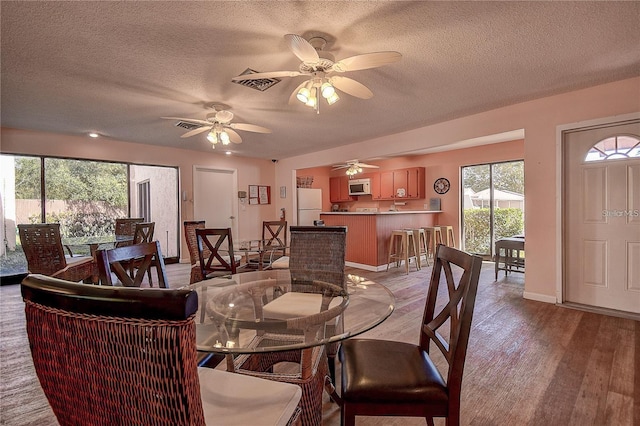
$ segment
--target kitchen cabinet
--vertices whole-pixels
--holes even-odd
[[[379,172],[380,180],[380,195],[378,199],[373,196],[373,199],[388,200],[418,199],[425,198],[425,167],[415,167],[413,168],[401,169],[390,171]]]
[[[334,177],[330,177],[329,181],[330,185],[330,201],[333,203],[349,201],[352,201],[354,198],[349,195],[348,176],[344,176]]]

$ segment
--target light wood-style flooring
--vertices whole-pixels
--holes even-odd
[[[463,384],[461,419],[463,425],[640,425],[640,322],[570,309],[522,298],[524,277],[518,273],[505,278],[502,272],[498,281],[494,282],[493,263],[486,263],[483,267],[474,316]],[[53,425],[57,423],[40,387],[31,362],[24,324],[23,306],[18,285],[0,286],[0,425]],[[430,272],[428,268],[405,275],[402,268],[376,273],[349,268],[348,272],[361,275],[384,284],[394,292],[397,302],[395,311],[387,321],[362,336],[410,342],[416,342]],[[358,417],[356,425],[425,425],[424,419]],[[188,265],[168,265],[168,275],[172,288],[186,284],[189,278]],[[325,397],[323,425],[339,426],[339,409]]]

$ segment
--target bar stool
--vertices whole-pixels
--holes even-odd
[[[433,258],[434,257],[437,245],[442,243],[442,235],[440,227],[436,226],[429,227],[422,227],[425,233],[426,244],[427,250],[427,265],[428,263],[428,259],[429,257]]]
[[[419,261],[416,255],[418,252],[413,230],[393,230],[390,237],[389,252],[387,266],[387,272],[389,269],[389,263],[391,263],[394,259],[398,268],[403,260],[405,261],[406,269],[406,273],[409,274],[409,262],[412,257],[416,261],[416,270],[420,269]]]
[[[425,229],[421,228],[416,229],[411,229],[413,233],[413,238],[417,247],[416,251],[418,264],[419,268],[422,268],[422,256],[424,255],[427,266],[429,266],[429,255]]]
[[[443,236],[441,232],[441,237],[443,244],[444,244],[450,247],[456,247],[453,226],[439,225],[441,231],[445,231]]]

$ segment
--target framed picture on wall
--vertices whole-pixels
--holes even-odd
[[[249,185],[249,205],[259,205],[270,204],[270,186],[258,185]]]

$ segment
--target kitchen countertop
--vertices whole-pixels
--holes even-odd
[[[425,210],[419,211],[421,210],[415,211],[405,211],[399,210],[401,211],[389,211],[367,212],[321,212],[320,215],[381,215],[386,215],[409,214],[414,214],[435,213],[439,213],[443,212],[439,210],[437,211]]]

